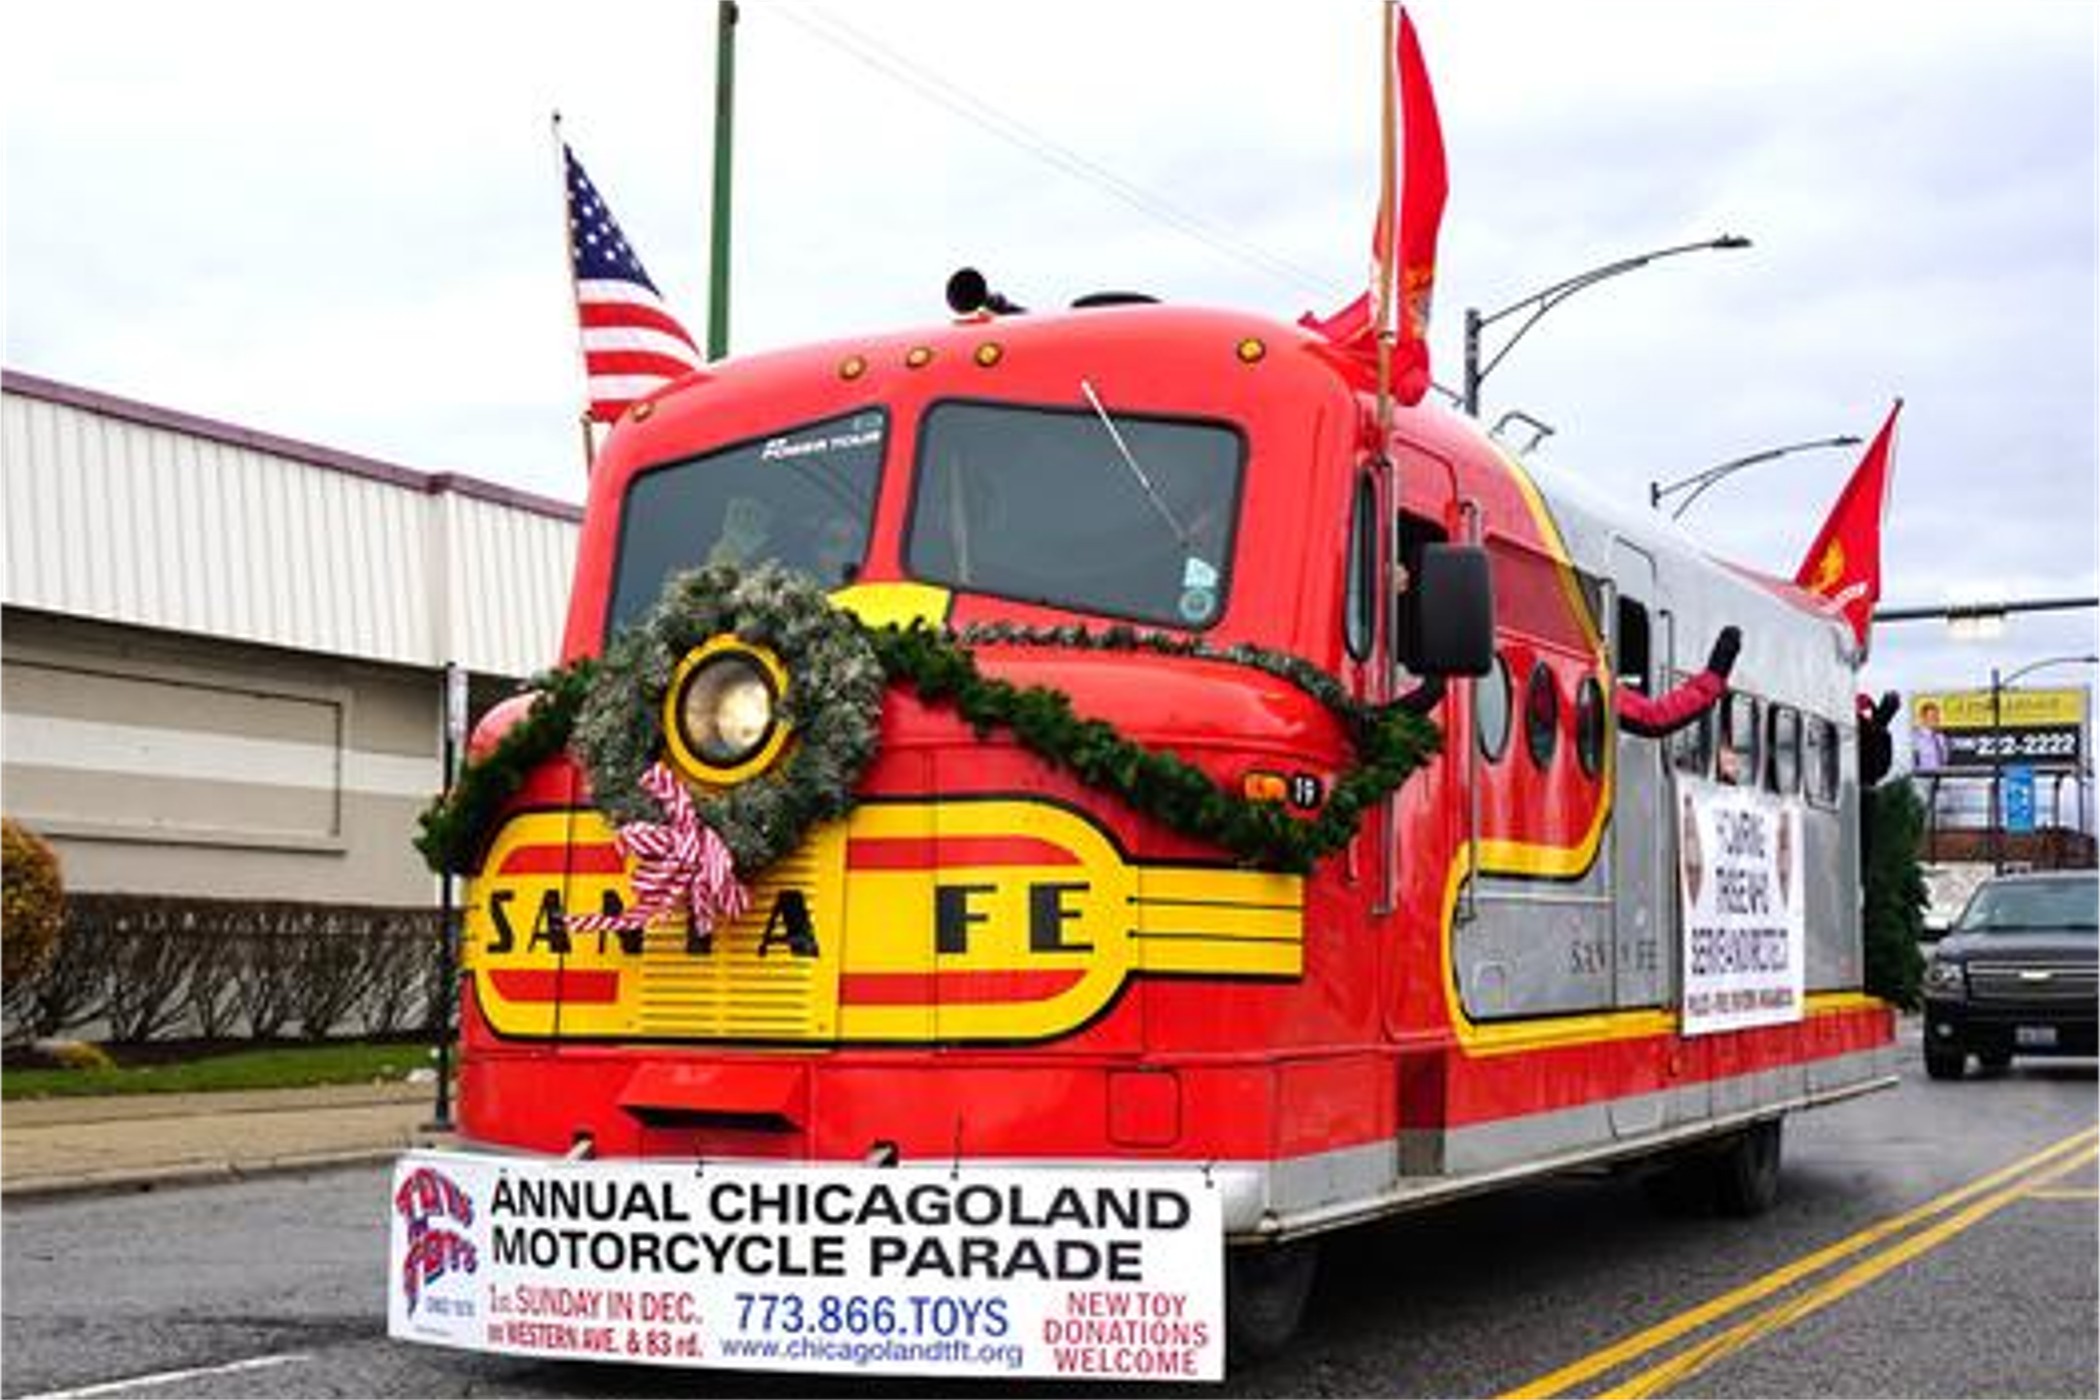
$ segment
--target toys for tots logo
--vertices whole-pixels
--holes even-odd
[[[424,1166],[404,1179],[394,1196],[394,1209],[406,1224],[408,1245],[402,1268],[401,1282],[409,1313],[414,1314],[426,1287],[451,1272],[471,1274],[478,1270],[478,1252],[474,1244],[453,1228],[472,1225],[475,1207],[467,1191],[442,1172]]]

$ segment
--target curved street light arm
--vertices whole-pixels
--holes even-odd
[[[1661,500],[1689,487],[1691,493],[1672,511],[1672,520],[1681,519],[1691,505],[1713,485],[1740,470],[1805,450],[1854,446],[1863,441],[1857,435],[1846,434],[1784,445],[1720,463],[1671,483],[1650,485],[1651,508],[1659,508]]]
[[[1467,344],[1467,412],[1477,412],[1479,387],[1538,320],[1561,301],[1589,286],[1645,266],[1662,258],[1708,249],[1737,249],[1751,246],[1751,240],[1743,236],[1727,234],[1715,238],[1673,246],[1620,259],[1568,277],[1486,314],[1469,309],[1466,314]],[[1490,325],[1528,307],[1531,312],[1483,366],[1477,360],[1479,333]]]
[[[2012,682],[2034,671],[2053,665],[2100,665],[2100,655],[2064,655],[2046,658],[2029,663],[2000,678],[1997,685],[2001,689],[2009,687]]]

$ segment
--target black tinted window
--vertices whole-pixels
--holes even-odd
[[[1557,745],[1559,708],[1559,695],[1551,671],[1542,661],[1534,665],[1527,682],[1525,706],[1525,722],[1528,750],[1535,764],[1541,768],[1550,766]]]
[[[1586,776],[1595,777],[1601,772],[1607,730],[1603,689],[1595,677],[1585,677],[1577,689],[1575,725],[1578,762]]]
[[[1025,409],[1006,405],[943,403],[923,419],[906,563],[911,574],[925,581],[1069,609],[1183,627],[1208,627],[1221,617],[1228,592],[1230,554],[1243,451],[1240,435],[1224,426],[1090,411]]]
[[[1352,516],[1345,590],[1345,643],[1351,656],[1361,660],[1370,654],[1375,634],[1377,562],[1377,521],[1375,489],[1370,478],[1366,476],[1359,479]]]
[[[1967,933],[2055,929],[2080,929],[2092,932],[2096,925],[2096,901],[2100,901],[2100,882],[2090,875],[2059,878],[1988,882],[1978,888],[1956,923],[1956,931]]]
[[[887,432],[887,415],[871,410],[817,422],[703,456],[652,468],[632,480],[623,503],[619,555],[614,581],[609,631],[635,620],[655,603],[669,574],[715,562],[747,567],[769,558],[810,574],[827,589],[841,586],[855,578],[866,548]]]

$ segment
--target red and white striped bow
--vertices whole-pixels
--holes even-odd
[[[657,800],[668,818],[663,822],[637,821],[620,826],[614,840],[621,853],[639,863],[631,878],[636,897],[635,906],[617,914],[589,914],[570,919],[570,926],[583,933],[641,928],[662,917],[689,911],[694,933],[710,932],[717,921],[736,919],[748,910],[751,900],[749,891],[735,876],[733,855],[718,833],[698,819],[689,792],[668,765],[658,760],[640,777],[641,787]]]

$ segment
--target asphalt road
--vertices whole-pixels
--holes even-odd
[[[2095,1063],[2023,1062],[2006,1074],[1933,1084],[1906,1047],[1902,1088],[1790,1120],[1781,1204],[1755,1222],[1675,1216],[1658,1212],[1633,1180],[1557,1180],[1347,1235],[1330,1247],[1304,1332],[1288,1354],[1187,1394],[1424,1396],[1643,1393],[1695,1396],[2090,1396],[2096,1393]],[[985,1387],[542,1363],[405,1347],[384,1338],[385,1172],[361,1169],[133,1195],[27,1203],[5,1210],[0,1396],[909,1395],[982,1393]],[[1012,1386],[1023,1394],[1104,1394],[1103,1387]]]

